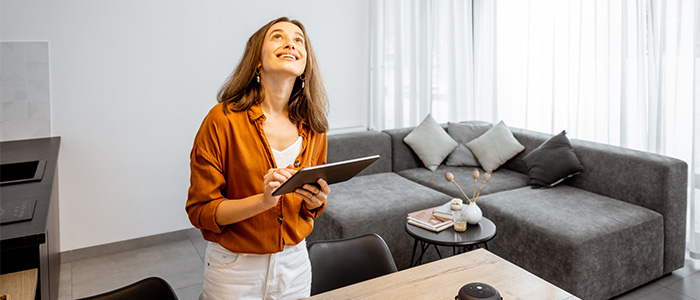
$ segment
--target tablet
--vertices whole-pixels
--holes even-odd
[[[337,183],[348,180],[352,178],[379,158],[379,155],[373,155],[354,159],[337,162],[321,165],[300,169],[291,177],[272,193],[273,196],[278,196],[283,194],[292,193],[295,189],[300,188],[305,184],[310,184],[317,185],[317,179],[322,178],[329,184]]]

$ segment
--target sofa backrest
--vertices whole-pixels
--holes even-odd
[[[390,136],[382,132],[371,130],[366,131],[328,135],[328,148],[327,161],[328,163],[368,156],[373,155],[380,155],[380,159],[373,163],[358,175],[365,175],[392,171],[392,160],[391,141]]]
[[[391,136],[391,143],[393,155],[393,171],[396,172],[409,169],[424,167],[424,164],[411,148],[403,140],[407,135],[415,129],[415,127],[406,127],[408,128],[389,129],[382,131]],[[523,159],[528,153],[536,148],[553,135],[515,128],[509,127],[515,137],[526,149],[507,162],[501,167],[521,173],[527,174],[527,168]],[[487,123],[483,121],[463,121],[459,123],[482,124]],[[443,129],[447,130],[447,124],[440,124]]]

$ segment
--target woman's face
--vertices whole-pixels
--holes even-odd
[[[266,34],[262,49],[262,70],[267,73],[276,72],[290,75],[295,77],[300,75],[304,72],[307,58],[306,53],[305,38],[301,29],[293,23],[287,22],[280,22],[273,25]]]

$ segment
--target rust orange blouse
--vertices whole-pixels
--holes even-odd
[[[221,201],[233,201],[264,192],[263,177],[269,169],[275,167],[274,159],[262,127],[265,117],[259,104],[252,105],[247,111],[223,113],[222,102],[211,109],[203,121],[197,134],[190,155],[190,165],[191,173],[186,208],[191,224],[201,230],[204,239],[217,243],[234,252],[263,254],[282,251],[284,246],[297,244],[310,234],[313,228],[313,220],[324,210],[326,203],[311,212],[305,208],[302,199],[291,194],[282,195],[276,206],[250,218],[230,225],[220,226],[215,222],[215,212]],[[327,147],[327,135],[313,132],[303,121],[298,126],[298,132],[303,140],[301,150],[295,161],[295,169],[326,163]]]

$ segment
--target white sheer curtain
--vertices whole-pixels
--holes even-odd
[[[688,0],[626,0],[567,1],[549,0],[498,0],[493,17],[497,22],[495,47],[497,119],[504,119],[508,125],[552,133],[566,129],[571,137],[595,141],[672,156],[689,162],[689,224],[688,229],[691,254],[700,258],[700,210],[697,177],[700,156],[694,154],[700,154],[699,135],[700,110],[698,106],[698,41],[698,1]],[[478,97],[476,101],[490,101]]]
[[[698,114],[693,114],[693,84],[699,80],[693,71],[694,44],[697,27],[695,17],[697,1],[690,0],[650,1],[636,0],[619,1],[615,0],[577,1],[542,0],[521,1],[517,0],[498,0],[493,17],[496,21],[495,47],[497,119],[503,119],[508,125],[552,133],[566,129],[571,137],[601,142],[675,157],[689,162],[690,174],[694,174],[700,170],[691,166],[693,151],[700,153],[700,144],[693,145],[693,135],[700,135],[692,125]],[[698,254],[697,198],[694,187],[689,197],[690,227],[690,249]],[[694,185],[695,175],[690,175],[689,187]],[[491,101],[478,97],[476,101]]]
[[[497,116],[513,126],[553,133],[566,129],[571,137],[590,140],[669,155],[689,160],[692,112],[692,38],[694,25],[691,11],[694,1],[627,1],[607,0],[587,1],[533,0],[529,1],[499,0],[496,5],[495,15],[497,26],[495,38]]]
[[[694,14],[694,25],[695,30],[694,35],[694,44],[693,65],[694,69],[693,84],[694,113],[693,120],[693,159],[690,165],[691,174],[690,178],[691,196],[689,199],[689,244],[690,256],[695,259],[700,259],[700,3],[695,2],[695,6],[692,10]]]
[[[370,127],[378,130],[416,125],[429,113],[441,122],[466,116],[473,116],[472,109],[475,104],[473,90],[473,53],[471,11],[471,3],[465,1],[445,0],[386,0],[370,1],[371,9],[371,69],[370,90],[372,101],[370,107]]]
[[[413,1],[385,0],[372,2],[373,35],[371,92],[372,96],[371,126],[376,129],[415,126],[430,112],[440,122],[476,119],[494,122],[502,120],[510,126],[551,133],[567,130],[569,137],[595,141],[672,156],[690,162],[689,230],[691,251],[700,254],[700,201],[700,153],[699,54],[700,50],[698,0],[533,0]]]

